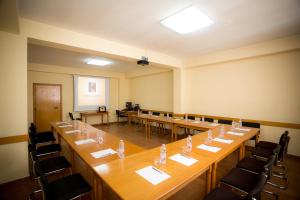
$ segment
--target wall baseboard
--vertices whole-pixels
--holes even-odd
[[[26,134],[21,134],[23,135],[18,135],[5,137],[1,137],[0,140],[0,145],[11,144],[15,143],[24,142],[28,140],[28,135]]]

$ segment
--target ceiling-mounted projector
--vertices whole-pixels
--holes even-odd
[[[138,60],[137,63],[139,65],[146,66],[144,65],[149,65],[149,62],[147,57],[143,56],[142,55],[141,60]]]

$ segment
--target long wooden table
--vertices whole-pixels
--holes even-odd
[[[107,117],[107,125],[109,125],[109,112],[107,111],[102,111],[98,112],[84,112],[80,113],[82,120],[84,119],[84,122],[87,123],[87,118],[91,116],[100,116],[101,118],[101,123],[102,125],[104,123],[104,119],[103,121],[105,114]]]
[[[54,131],[58,133],[59,141],[62,139],[66,141],[73,153],[73,158],[75,153],[83,160],[90,169],[93,174],[92,184],[94,189],[94,195],[95,199],[102,199],[102,189],[103,183],[113,190],[116,195],[121,199],[166,199],[195,179],[206,172],[207,176],[206,187],[208,192],[216,186],[216,174],[218,163],[223,159],[234,151],[239,150],[239,159],[243,158],[245,153],[245,142],[254,136],[259,133],[259,129],[251,129],[242,136],[237,136],[225,134],[225,139],[231,139],[235,141],[230,144],[226,144],[212,141],[209,145],[222,148],[219,152],[214,153],[203,150],[197,148],[198,145],[205,143],[207,136],[206,132],[192,136],[193,144],[193,149],[190,156],[198,160],[198,162],[188,167],[167,158],[167,164],[161,169],[172,177],[155,186],[148,182],[138,175],[135,171],[142,168],[153,164],[155,157],[159,157],[159,147],[145,151],[141,148],[131,143],[125,141],[125,159],[119,159],[117,155],[113,155],[98,159],[93,158],[90,153],[108,148],[117,149],[120,139],[108,133],[99,130],[91,126],[81,122],[75,122],[74,127],[66,128],[61,128],[55,123],[50,124]],[[188,120],[180,120],[163,117],[140,116],[141,119],[146,121],[146,130],[149,129],[150,122],[166,123],[171,125],[173,132],[176,127],[184,127],[205,130],[211,129],[214,137],[218,136],[220,131],[220,127],[207,122],[201,123]],[[184,139],[167,144],[167,157],[181,152],[186,140]],[[81,145],[76,145],[75,141],[80,139],[89,138],[95,138],[98,132],[104,134],[104,143],[100,145],[96,143]],[[66,130],[77,128],[81,130],[83,127],[87,127],[87,133],[65,134]],[[225,132],[232,128],[228,125],[224,125]],[[172,138],[176,138],[172,133]]]
[[[85,123],[79,121],[75,122],[74,121],[70,124],[74,126],[72,127],[59,128],[60,125],[55,122],[51,123],[51,125],[53,132],[57,133],[59,143],[63,140],[66,142],[72,155],[70,162],[71,162],[73,171],[77,171],[75,163],[75,156],[78,156],[88,167],[93,175],[92,176],[93,179],[91,183],[94,189],[94,198],[98,200],[101,192],[98,187],[101,183],[100,178],[95,172],[94,167],[120,158],[116,154],[96,159],[91,154],[91,153],[110,148],[116,150],[119,144],[120,138],[108,133],[95,128]],[[129,156],[143,151],[144,149],[134,144],[124,140],[125,148],[125,156]],[[75,144],[75,141],[91,138],[96,140],[97,134],[103,134],[103,144],[93,143],[78,145]],[[86,133],[76,133],[66,134],[65,131],[72,130],[75,129],[82,130],[86,129]]]

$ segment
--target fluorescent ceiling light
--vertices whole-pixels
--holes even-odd
[[[90,65],[104,66],[112,63],[113,62],[105,60],[97,59],[89,59],[86,63]]]
[[[191,6],[179,12],[178,12],[171,16],[161,21],[162,24],[167,27],[178,33],[183,34],[189,33],[199,29],[202,28],[206,27],[214,23],[213,22],[208,16],[207,16],[201,12],[195,7]]]

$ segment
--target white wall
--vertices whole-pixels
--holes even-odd
[[[0,110],[1,114],[0,127],[0,137],[5,137],[19,135],[27,134],[27,89],[26,85],[27,81],[27,66],[26,68],[27,60],[27,39],[20,36],[0,31],[0,91],[1,95],[0,102]],[[2,183],[24,177],[28,175],[27,148],[27,142],[12,144],[0,145],[0,183]]]
[[[173,72],[169,71],[155,74],[148,75],[132,78],[129,79],[130,87],[130,100],[134,103],[139,103],[142,109],[147,109],[163,111],[173,111]]]

